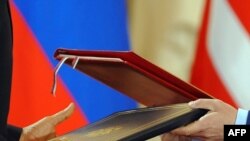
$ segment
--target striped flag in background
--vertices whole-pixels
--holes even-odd
[[[201,29],[197,52],[193,68],[191,82],[200,88],[210,93],[216,97],[236,106],[250,109],[250,94],[249,90],[250,82],[250,19],[249,9],[250,1],[244,0],[241,1],[237,0],[208,0],[206,6],[203,23]]]
[[[58,79],[57,96],[53,97],[50,92],[51,92],[53,77],[53,69],[58,62],[53,59],[53,53],[59,47],[79,49],[114,50],[129,50],[129,43],[127,35],[126,14],[126,5],[125,0],[118,1],[116,0],[108,0],[104,1],[100,0],[95,1],[85,0],[44,0],[40,1],[20,0],[12,0],[11,7],[14,35],[14,63],[12,93],[11,108],[9,116],[9,123],[24,127],[40,119],[45,116],[50,115],[64,108],[72,101],[77,105],[76,110],[71,118],[59,126],[58,133],[63,133],[82,126],[90,122],[93,122],[116,111],[133,108],[136,107],[136,103],[132,100],[114,90],[79,72],[78,72],[67,66],[61,68]]]

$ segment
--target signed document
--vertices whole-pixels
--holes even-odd
[[[146,106],[146,108],[142,108],[115,113],[94,123],[53,139],[52,141],[115,141],[119,140],[124,141],[136,141],[145,140],[170,131],[178,127],[185,125],[198,119],[202,116],[207,113],[207,110],[201,109],[190,109],[186,103],[199,98],[213,98],[212,96],[188,83],[183,81],[132,52],[128,51],[99,51],[64,49],[58,49],[53,56],[59,61],[59,65],[56,67],[55,74],[55,80],[53,94],[55,94],[56,82],[56,74],[60,68],[61,65],[66,64],[75,69],[112,88]]]
[[[147,108],[143,108],[115,113],[95,123],[93,123],[87,126],[58,137],[49,141],[140,141],[148,139],[172,130],[176,128],[187,124],[196,120],[202,116],[207,113],[207,110],[199,109],[190,109],[187,104],[175,104],[175,105],[156,107]]]

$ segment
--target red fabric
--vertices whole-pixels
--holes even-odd
[[[228,0],[229,3],[236,15],[237,16],[248,33],[250,36],[250,13],[249,15],[250,1],[248,0]]]
[[[9,123],[19,126],[23,127],[35,122],[40,119],[46,116],[51,115],[65,108],[69,103],[73,101],[68,90],[61,81],[58,81],[57,90],[58,96],[54,98],[51,94],[51,91],[53,79],[53,67],[52,67],[40,46],[40,45],[27,25],[22,16],[16,7],[12,3],[11,7],[14,35],[14,59],[12,87],[11,107],[9,117]],[[84,115],[76,105],[76,109],[73,116],[59,126],[58,131],[59,134],[67,132],[85,125],[87,121]],[[26,84],[30,84],[34,84],[30,87]],[[33,95],[27,95],[27,92],[31,93]],[[32,52],[32,55],[31,55],[27,52]],[[22,90],[25,86],[25,91]],[[26,81],[19,81],[24,80]]]
[[[192,69],[191,79],[191,83],[198,87],[199,88],[207,92],[216,98],[220,99],[235,106],[236,106],[235,102],[234,102],[229,93],[227,89],[226,89],[216,71],[208,53],[207,48],[207,34],[209,21],[209,17],[210,7],[211,1],[208,0],[206,4],[205,10],[204,13],[203,22],[200,30],[199,37],[197,45],[197,49],[195,58],[194,63]]]

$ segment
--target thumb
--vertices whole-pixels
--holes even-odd
[[[62,122],[67,119],[71,116],[73,112],[75,107],[73,103],[70,103],[65,109],[51,116],[51,121],[53,125],[56,125]]]
[[[199,100],[192,101],[187,104],[192,108],[196,108],[207,109],[211,111],[215,111],[216,107],[216,100],[214,99],[197,99]]]

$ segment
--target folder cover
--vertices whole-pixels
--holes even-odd
[[[57,49],[54,56],[57,60],[61,60],[66,59],[65,63],[90,76],[99,81],[128,96],[142,104],[146,106],[161,106],[166,105],[186,102],[200,98],[212,98],[210,95],[199,89],[183,81],[158,67],[132,52],[128,51],[90,51],[84,50],[62,49]]]
[[[53,139],[50,141],[143,141],[172,130],[176,128],[189,123],[199,118],[207,112],[207,110],[201,109],[192,109],[186,104],[178,104],[176,105],[166,106],[146,108],[137,109],[128,111],[120,112],[116,113],[101,120],[97,122],[84,127]]]
[[[185,82],[130,51],[97,51],[85,50],[63,49],[57,49],[53,57],[62,62],[60,64],[65,63],[97,80],[130,97],[140,103],[149,107],[145,108],[128,111],[119,112],[109,116],[97,122],[84,127],[51,140],[54,141],[112,141],[118,140],[125,141],[145,140],[169,131],[198,119],[202,116],[207,113],[207,110],[201,109],[191,109],[187,106],[186,102],[200,98],[213,98],[212,96],[188,83]],[[184,103],[182,104],[175,104],[177,103]]]

